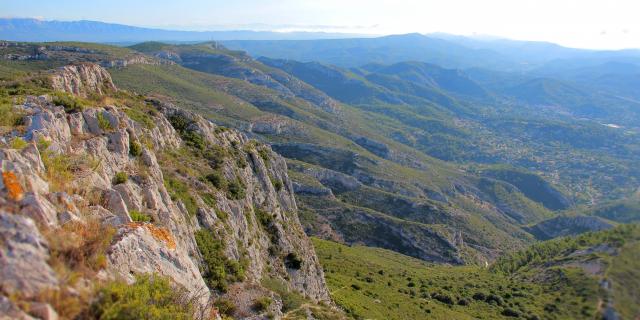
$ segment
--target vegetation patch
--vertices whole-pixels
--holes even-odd
[[[229,283],[240,281],[244,280],[244,266],[237,261],[232,260],[227,257],[224,252],[225,246],[221,240],[215,239],[212,231],[204,229],[200,229],[195,234],[196,242],[199,250],[202,255],[204,264],[203,276],[206,281],[209,288],[216,289],[225,292]]]
[[[183,289],[172,285],[169,279],[158,275],[138,275],[134,284],[131,285],[123,281],[110,282],[103,286],[98,292],[96,301],[91,306],[88,317],[98,319],[178,319],[192,319],[194,315],[194,309],[187,292]]]

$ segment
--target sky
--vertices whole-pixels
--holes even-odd
[[[386,35],[416,32],[423,33],[441,32],[462,35],[487,35],[522,40],[547,41],[578,48],[605,49],[640,48],[640,0],[449,0],[443,1],[421,0],[247,0],[146,0],[0,0],[0,17],[29,17],[47,20],[92,20],[148,27],[187,30],[219,30],[240,29],[286,31],[320,31]]]

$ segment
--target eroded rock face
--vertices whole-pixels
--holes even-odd
[[[21,216],[0,211],[0,266],[0,290],[7,294],[18,294],[28,297],[33,297],[43,290],[57,288],[58,282],[56,275],[47,262],[49,256],[47,242],[41,235],[33,220]]]
[[[115,91],[116,88],[112,81],[110,74],[103,68],[97,64],[89,63],[81,63],[83,64],[70,65],[62,67],[55,72],[51,77],[52,85],[54,89],[85,97],[89,94],[96,93],[101,95],[109,91]]]
[[[135,274],[154,273],[169,277],[177,284],[187,289],[203,313],[210,308],[211,297],[223,294],[208,289],[202,276],[203,262],[194,236],[197,230],[206,228],[225,244],[225,255],[230,259],[247,261],[244,280],[236,285],[256,288],[255,293],[270,292],[260,286],[263,277],[280,279],[291,288],[316,301],[330,301],[322,271],[312,245],[303,230],[298,219],[293,186],[288,176],[285,160],[266,146],[260,145],[237,131],[220,128],[199,116],[181,110],[173,106],[155,102],[159,113],[153,114],[155,127],[148,128],[132,120],[121,110],[113,106],[91,107],[79,113],[68,113],[61,107],[54,105],[48,97],[30,97],[21,108],[27,115],[24,120],[27,130],[22,133],[11,133],[27,141],[27,147],[20,150],[0,147],[0,208],[4,210],[0,216],[2,289],[0,293],[9,294],[16,290],[34,295],[48,287],[56,287],[60,281],[47,263],[48,248],[38,229],[54,230],[67,222],[84,223],[90,219],[115,228],[117,232],[108,250],[106,268],[99,273],[102,279],[123,279],[132,282]],[[196,133],[208,144],[225,149],[230,154],[220,166],[225,179],[240,181],[244,188],[244,196],[232,199],[222,190],[209,190],[215,199],[215,205],[206,204],[198,192],[192,191],[197,207],[197,215],[191,215],[183,202],[170,196],[158,155],[185,146],[180,134],[172,125],[173,116],[188,119],[187,129]],[[107,76],[95,65],[65,67],[66,75],[56,80],[69,92],[78,95],[111,90]],[[152,217],[152,223],[131,222],[133,211]],[[139,142],[142,150],[136,155],[129,154],[132,142]],[[266,227],[258,215],[267,213],[273,219]],[[69,169],[70,178],[52,171]],[[124,173],[128,179],[116,182],[115,176]],[[187,177],[197,184],[200,177]],[[51,163],[64,164],[59,168],[51,167]],[[106,87],[98,85],[103,81],[107,82]],[[225,212],[225,221],[218,215]]]

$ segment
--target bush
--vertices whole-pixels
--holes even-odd
[[[130,155],[136,157],[140,156],[142,153],[142,146],[139,142],[131,140],[130,139],[129,151]]]
[[[467,298],[463,298],[459,299],[457,304],[463,306],[467,306],[471,303],[470,302]]]
[[[361,290],[361,286],[357,284],[352,284],[351,287],[352,289],[357,290]]]
[[[490,294],[490,295],[486,297],[485,302],[489,303],[493,303],[492,302],[500,306],[504,304],[504,302],[503,298],[499,296],[494,294]]]
[[[236,309],[236,307],[234,303],[230,300],[222,298],[218,299],[214,302],[214,305],[218,310],[221,314],[228,316],[232,316]]]
[[[220,171],[217,170],[212,173],[205,176],[205,179],[218,189],[221,190],[227,190],[227,181],[224,177]]]
[[[84,110],[85,106],[84,102],[80,99],[69,94],[61,92],[57,92],[53,94],[52,99],[53,104],[64,107],[65,112],[70,113],[80,112]]]
[[[0,103],[0,126],[12,127],[22,125],[23,121],[24,113],[16,109],[9,103]]]
[[[245,191],[244,187],[241,182],[237,179],[234,181],[232,181],[228,183],[228,190],[227,194],[228,198],[232,199],[237,200],[243,199],[245,196]]]
[[[225,256],[224,251],[225,247],[223,242],[214,238],[212,232],[208,230],[202,229],[195,233],[196,243],[203,259],[205,269],[203,275],[209,287],[225,292],[229,282],[242,281],[244,278],[244,267],[236,261],[231,260]]]
[[[436,300],[449,305],[453,305],[454,304],[454,300],[453,299],[450,295],[446,294],[439,293],[435,293],[431,295],[432,298]]]
[[[133,221],[138,222],[149,222],[151,221],[151,217],[150,216],[140,212],[141,211],[134,210],[130,210],[129,213],[130,216]]]
[[[113,129],[110,122],[104,114],[104,112],[98,112],[97,115],[97,119],[99,127],[104,131],[109,131]]]
[[[486,294],[485,294],[482,292],[477,292],[471,297],[475,300],[479,300],[484,301],[486,298]]]
[[[272,303],[273,302],[271,298],[264,296],[266,297],[261,297],[255,300],[253,305],[253,309],[259,312],[262,312],[268,309]]]
[[[507,308],[503,310],[501,314],[505,316],[512,317],[520,317],[520,312],[516,310],[509,308]]]
[[[284,263],[287,268],[292,269],[299,270],[301,267],[303,262],[301,258],[294,252],[290,252],[285,258],[285,259]]]
[[[19,137],[15,137],[17,138],[12,139],[10,144],[10,148],[20,150],[25,148],[28,144],[28,143],[21,138]]]
[[[305,303],[305,299],[297,292],[289,290],[286,283],[280,279],[270,278],[263,278],[262,283],[263,286],[278,294],[282,301],[282,306],[281,311],[286,312],[297,309]]]
[[[274,185],[275,190],[278,191],[282,190],[283,186],[283,182],[278,179],[273,179],[271,180],[273,187]]]
[[[118,281],[109,283],[99,290],[97,298],[90,308],[90,318],[101,319],[116,319],[120,320],[137,319],[191,319],[193,315],[193,307],[189,301],[186,291],[172,287],[169,279],[160,276],[138,275],[135,283],[131,285],[123,281]]]
[[[113,179],[113,184],[116,185],[126,183],[128,180],[128,174],[125,172],[117,172]]]
[[[165,186],[173,201],[181,200],[185,206],[189,215],[195,215],[197,210],[198,206],[195,200],[192,195],[191,196],[192,191],[186,184],[179,180],[169,176],[165,175],[165,180],[164,178]]]

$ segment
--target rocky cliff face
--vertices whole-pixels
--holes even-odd
[[[117,278],[133,283],[135,274],[154,273],[169,277],[175,284],[187,289],[203,315],[209,313],[212,301],[223,296],[236,304],[235,316],[241,318],[259,318],[258,314],[280,315],[281,296],[262,285],[265,280],[276,280],[313,302],[330,302],[322,271],[315,253],[298,220],[296,204],[285,161],[267,146],[259,144],[238,132],[221,128],[198,116],[157,101],[147,102],[143,113],[134,112],[131,106],[98,105],[88,107],[80,112],[68,112],[61,106],[56,106],[48,96],[30,97],[16,108],[24,114],[23,126],[2,137],[0,152],[0,275],[0,296],[22,295],[22,299],[35,301],[44,290],[82,292],[88,283]],[[50,254],[58,247],[56,234],[78,236],[80,229],[114,234],[107,244],[104,262],[92,273],[84,273],[81,281],[68,282],[57,266],[51,264]],[[63,67],[51,77],[54,88],[78,95],[101,94],[115,89],[107,71],[92,63]],[[212,288],[209,270],[214,268],[207,259],[200,236],[208,234],[221,243],[223,260],[244,269],[243,275],[230,282],[228,289]],[[267,310],[254,310],[251,299],[267,295],[275,301]],[[220,175],[213,185],[198,175],[212,168]],[[19,313],[10,302],[2,300],[2,307]],[[135,121],[127,114],[135,114],[147,121]],[[203,167],[190,167],[190,161],[204,163]],[[229,187],[222,187],[222,181],[229,181]]]

